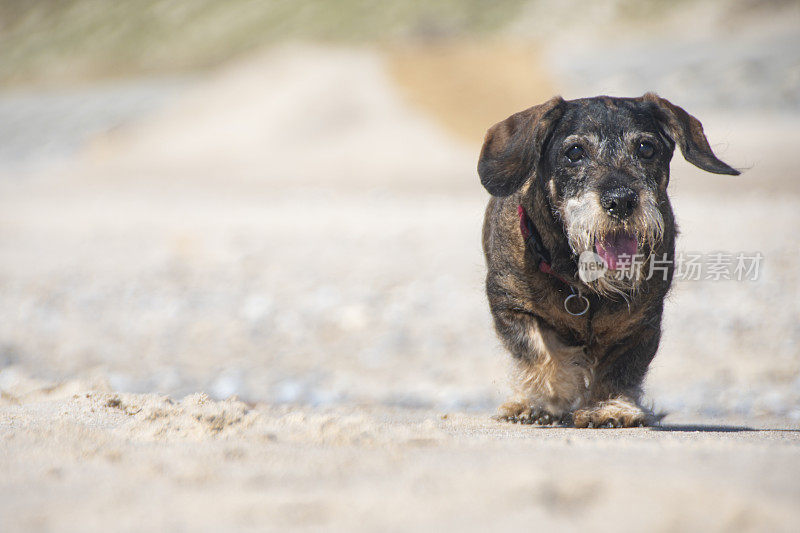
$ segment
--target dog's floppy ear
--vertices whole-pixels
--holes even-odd
[[[533,171],[541,153],[544,142],[553,126],[561,115],[564,101],[561,97],[554,97],[546,103],[521,111],[494,125],[487,131],[478,164],[478,172],[482,185],[494,196],[507,196],[518,190]]]
[[[678,144],[685,159],[694,165],[706,171],[718,174],[738,175],[741,173],[717,158],[711,149],[703,130],[701,122],[682,108],[677,106],[653,93],[647,93],[641,98],[646,102],[654,103],[654,111],[658,120],[663,124],[672,140]]]

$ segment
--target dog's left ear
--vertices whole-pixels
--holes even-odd
[[[694,165],[706,171],[718,174],[738,175],[741,173],[717,158],[711,149],[703,130],[701,122],[682,108],[677,106],[653,93],[648,93],[641,97],[643,101],[648,102],[654,105],[654,111],[658,120],[663,124],[672,140],[678,144],[685,159]]]
[[[478,171],[482,185],[494,196],[507,196],[518,190],[533,171],[539,159],[545,140],[563,111],[564,100],[560,97],[554,97],[546,103],[521,111],[494,125],[487,131],[478,164]]]

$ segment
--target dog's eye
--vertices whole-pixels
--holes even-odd
[[[579,161],[584,158],[585,153],[584,149],[579,145],[573,145],[567,150],[565,155],[570,161],[574,163]]]
[[[648,159],[652,158],[655,153],[655,148],[653,144],[644,140],[643,142],[640,142],[637,148],[637,154],[644,159]]]

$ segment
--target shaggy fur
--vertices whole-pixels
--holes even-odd
[[[558,98],[515,114],[492,127],[487,133],[477,169],[483,185],[492,195],[487,207],[483,231],[483,246],[488,268],[486,289],[497,333],[514,358],[518,369],[516,397],[500,409],[501,419],[530,423],[571,423],[578,427],[626,427],[654,423],[654,415],[640,404],[642,381],[659,345],[664,297],[671,286],[676,229],[667,191],[670,161],[676,144],[689,162],[709,172],[735,175],[739,172],[717,159],[710,148],[699,121],[680,108],[652,93],[639,98],[600,97],[568,101]],[[577,256],[613,235],[625,235],[636,242],[637,252],[645,260],[627,277],[611,270],[598,280],[585,283],[578,277]],[[520,233],[517,206],[523,205],[551,258],[551,269],[570,285],[539,269]],[[630,212],[623,213],[601,206],[601,197],[621,188],[635,195]],[[591,305],[588,314],[575,317],[564,310],[564,299],[576,290],[586,297]],[[668,260],[664,274],[648,275],[652,257]],[[574,146],[580,147],[581,158],[575,161],[567,155]]]

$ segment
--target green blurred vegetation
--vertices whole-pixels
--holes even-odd
[[[517,23],[516,37],[544,39],[555,33],[605,29],[610,38],[618,38],[621,31],[647,34],[671,31],[664,21],[681,19],[690,5],[717,5],[735,28],[755,14],[797,4],[800,0],[605,0],[598,2],[575,0],[155,0],[0,0],[0,85],[79,83],[86,80],[153,74],[174,74],[212,67],[262,47],[285,41],[307,41],[350,44],[460,41],[475,40],[500,33]]]
[[[482,35],[502,27],[516,16],[525,2],[521,0],[414,0],[387,2],[376,0],[90,0],[1,0],[0,5],[0,83],[7,86],[28,83],[59,83],[142,74],[174,73],[206,68],[271,43],[288,40],[358,43]]]

